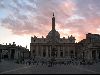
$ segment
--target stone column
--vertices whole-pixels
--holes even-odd
[[[97,50],[97,57],[99,61],[99,50]]]
[[[63,57],[65,57],[65,46],[63,46]]]
[[[51,56],[51,45],[50,47],[50,58]]]
[[[38,56],[38,44],[36,47],[36,56]]]
[[[92,52],[91,50],[89,54],[90,56],[90,61],[92,58]]]
[[[19,53],[20,58],[19,56],[20,60],[22,56],[21,51],[20,50]]]
[[[33,58],[33,52],[34,46],[30,46],[31,57]]]
[[[58,52],[57,56],[60,57],[60,46],[58,46]]]
[[[74,50],[74,59],[76,55],[75,54],[75,48],[73,48]]]
[[[19,50],[17,50],[17,59],[19,59]]]
[[[41,46],[41,55],[43,58],[43,46]]]
[[[17,49],[15,49],[14,59],[17,59]]]
[[[46,46],[46,57],[48,57],[48,46]]]
[[[18,60],[20,56],[19,54],[20,54],[18,50]]]
[[[68,46],[68,58],[70,58],[70,51]]]
[[[0,61],[1,63],[2,55],[2,49],[0,49]]]
[[[98,54],[96,49],[96,60],[98,60]]]
[[[8,58],[9,59],[11,59],[11,49],[9,49]]]
[[[88,49],[84,49],[87,51],[85,52],[86,60],[90,59],[89,58],[89,53]]]

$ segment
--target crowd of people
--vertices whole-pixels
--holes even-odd
[[[48,65],[46,66],[51,67],[57,65],[91,65],[95,62],[88,62],[90,61],[87,62],[84,60],[68,59],[63,59],[65,60],[61,59],[49,58],[50,59],[46,58],[48,59],[42,58],[41,59],[35,58],[30,58],[26,59],[21,59],[16,61],[16,63],[20,64],[33,65],[40,65],[38,64],[44,65]]]

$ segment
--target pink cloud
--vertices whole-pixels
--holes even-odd
[[[41,35],[46,36],[48,34],[51,29],[52,24],[51,21],[53,11],[55,13],[56,23],[56,30],[58,30],[61,35],[61,37],[66,36],[66,37],[72,35],[76,37],[77,41],[81,40],[81,39],[85,38],[85,34],[89,33],[87,32],[96,33],[94,32],[99,33],[99,28],[97,31],[97,29],[100,25],[100,16],[96,15],[98,14],[93,12],[95,11],[93,10],[92,9],[88,11],[86,8],[84,8],[80,9],[75,1],[69,0],[37,0],[36,1],[34,0],[33,1],[27,0],[28,2],[23,4],[23,1],[22,4],[18,1],[11,1],[13,2],[17,5],[15,6],[10,5],[12,4],[5,5],[7,4],[2,5],[5,7],[5,11],[6,9],[10,11],[10,13],[6,18],[2,19],[2,26],[3,26],[11,30],[13,34],[20,35],[25,35],[23,34],[30,35],[35,35],[39,37],[43,36]],[[80,11],[83,10],[87,10],[87,11],[82,12]],[[75,14],[78,17],[76,18],[75,19]],[[84,5],[80,5],[80,6],[85,7]],[[68,20],[70,17],[71,19],[72,20]],[[74,19],[72,19],[73,15],[74,17]],[[92,8],[94,9],[96,7]],[[97,10],[98,9],[94,10],[97,11]],[[88,15],[86,14],[87,12],[88,14]],[[84,19],[81,18],[84,17]],[[13,8],[13,13],[12,11]],[[14,9],[15,8],[17,9]],[[94,13],[91,13],[92,12]],[[79,14],[80,13],[82,14]],[[91,16],[92,15],[94,16]]]

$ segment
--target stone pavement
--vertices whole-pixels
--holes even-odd
[[[8,60],[4,61],[3,59],[1,63],[0,61],[0,73],[4,72],[5,71],[11,70],[23,67],[25,67],[25,65],[21,64],[17,64],[12,61],[6,61]]]
[[[82,69],[85,69],[89,71],[96,72],[94,73],[100,74],[100,62],[99,62],[97,63],[96,63],[92,65],[79,65],[75,67]]]
[[[99,63],[92,65],[77,65],[79,66],[74,65],[70,64],[72,65],[56,65],[52,67],[48,67],[47,65],[40,65],[42,64],[36,65],[32,65],[32,63],[29,67],[29,65],[17,64],[10,61],[2,61],[4,62],[0,63],[0,74],[100,74],[100,63]]]

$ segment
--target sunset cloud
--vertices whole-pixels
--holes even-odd
[[[98,0],[6,0],[0,0],[0,10],[5,12],[6,17],[0,19],[1,23],[1,27],[2,26],[10,30],[11,30],[12,33],[16,35],[22,35],[27,34],[25,35],[30,35],[34,36],[35,35],[40,37],[43,36],[41,35],[46,36],[51,29],[51,21],[53,11],[55,13],[56,21],[56,30],[60,32],[61,37],[67,37],[71,35],[75,36],[77,40],[78,41],[84,38],[85,38],[85,34],[89,33],[89,32],[93,33],[97,33],[100,34],[100,1]]]

